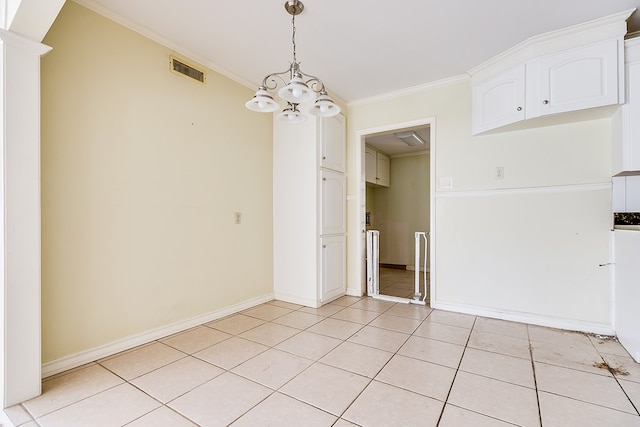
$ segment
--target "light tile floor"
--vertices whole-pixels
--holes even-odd
[[[348,296],[316,309],[275,301],[46,379],[43,383],[43,395],[7,410],[14,423],[20,427],[183,426],[454,426],[562,426],[640,426],[640,367],[615,340],[535,326],[435,310],[425,307]],[[384,272],[402,279],[408,272]]]

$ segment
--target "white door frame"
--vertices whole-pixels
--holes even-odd
[[[430,192],[429,196],[430,224],[429,244],[431,249],[429,258],[430,268],[430,286],[429,305],[435,296],[436,275],[435,270],[436,237],[435,228],[435,187],[436,131],[436,117],[431,117],[412,121],[402,122],[371,128],[361,129],[356,132],[356,171],[358,195],[358,206],[357,211],[359,227],[362,231],[357,241],[357,252],[359,256],[360,267],[357,271],[357,280],[360,284],[361,293],[366,295],[366,251],[365,234],[366,228],[365,224],[366,208],[365,151],[365,139],[368,135],[419,126],[429,126],[430,132],[429,145],[430,167]]]

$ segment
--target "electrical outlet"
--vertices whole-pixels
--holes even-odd
[[[453,182],[452,177],[441,177],[440,180],[440,189],[453,189]]]
[[[495,178],[496,179],[504,179],[504,167],[496,167]]]
[[[242,221],[241,215],[242,217],[241,212],[235,212],[234,214],[235,224],[241,224],[241,219]]]

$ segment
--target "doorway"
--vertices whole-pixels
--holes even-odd
[[[429,279],[427,288],[424,278],[434,279],[434,235],[435,119],[431,118],[416,121],[399,123],[383,127],[363,130],[357,133],[360,152],[360,217],[363,233],[361,241],[362,285],[364,292],[371,291],[370,284],[371,275],[367,274],[372,264],[367,265],[367,231],[377,230],[379,270],[377,276],[380,297],[401,298],[408,302],[415,302],[417,285],[423,301],[430,302],[434,295],[435,281]],[[428,246],[431,250],[428,259],[425,259]],[[414,255],[419,252],[419,261]],[[416,233],[424,233],[420,238]]]

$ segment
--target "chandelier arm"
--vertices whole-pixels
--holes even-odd
[[[298,70],[300,75],[304,77],[306,79],[305,82],[309,88],[313,90],[316,93],[326,92],[325,86],[321,79],[315,76],[308,74],[302,72]]]
[[[285,71],[272,73],[264,77],[262,84],[262,86],[269,90],[275,90],[281,81],[285,86],[288,82],[282,76],[291,74],[291,67]]]

